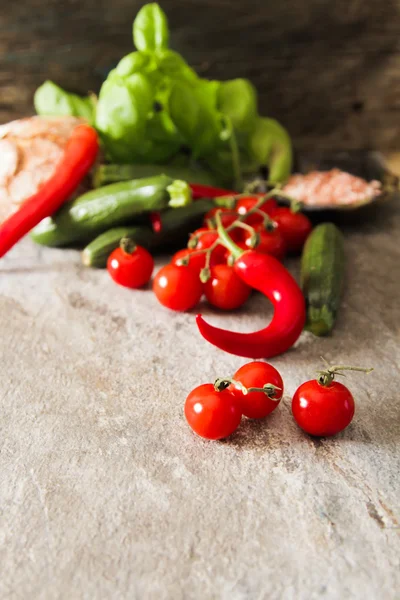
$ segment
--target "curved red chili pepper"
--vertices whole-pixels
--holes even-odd
[[[251,358],[268,358],[283,353],[293,345],[300,335],[304,327],[306,316],[304,297],[298,285],[292,276],[282,264],[272,256],[253,251],[247,251],[238,258],[233,267],[238,276],[248,285],[264,294],[272,303],[274,307],[274,315],[269,325],[265,328],[253,333],[242,333],[234,332],[215,327],[207,323],[199,314],[196,319],[199,330],[205,339],[219,348],[235,355]]]
[[[53,176],[44,183],[36,193],[27,199],[18,211],[13,214],[0,225],[0,259],[16,243],[32,229],[43,219],[54,214],[76,189],[95,162],[99,147],[97,133],[92,127],[83,124],[77,126],[72,132],[67,142],[63,157],[57,167]]]

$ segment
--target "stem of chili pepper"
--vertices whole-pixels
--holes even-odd
[[[282,389],[272,384],[268,383],[264,384],[262,388],[255,387],[251,387],[247,388],[244,384],[231,378],[219,378],[215,380],[214,387],[216,391],[222,391],[227,388],[232,384],[244,394],[242,395],[246,395],[253,392],[261,392],[266,394],[270,399],[275,400],[276,392]]]
[[[325,370],[317,371],[319,373],[318,382],[321,385],[326,387],[332,383],[336,375],[340,375],[344,376],[344,374],[339,372],[345,370],[361,372],[368,374],[374,370],[373,368],[369,368],[357,367],[341,365],[336,365],[330,367]]]

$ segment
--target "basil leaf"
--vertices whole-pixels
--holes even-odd
[[[235,130],[240,133],[245,132],[249,132],[254,127],[257,117],[257,94],[253,85],[247,79],[235,79],[227,82],[222,82],[219,90],[218,99],[218,104],[219,108],[223,114],[229,117]]]
[[[196,73],[186,62],[181,55],[171,50],[162,50],[155,53],[154,57],[157,68],[162,75],[167,76],[173,79],[186,81],[188,83],[196,85],[199,79]]]
[[[131,75],[140,72],[145,72],[147,68],[151,65],[152,61],[152,55],[147,52],[143,52],[137,51],[129,54],[122,58],[115,69],[115,73],[122,77]]]
[[[284,127],[275,120],[267,118],[259,117],[256,122],[255,127],[249,138],[249,149],[254,160],[256,160],[259,166],[267,166],[269,169],[269,179],[272,183],[283,182],[289,177],[292,167],[292,148],[290,136]]]
[[[196,86],[190,86],[186,83],[181,81],[175,82],[170,95],[168,108],[171,118],[187,144],[191,147],[194,157],[198,157],[210,152],[217,146],[222,128],[221,116],[216,107],[219,82],[203,80],[199,79]]]
[[[146,77],[141,74],[134,74],[121,79],[114,71],[103,84],[100,92],[96,114],[96,125],[104,141],[108,155],[114,162],[132,162],[140,157],[146,137],[146,129],[147,117],[152,109],[154,95],[152,88]]]
[[[82,97],[78,95],[67,92],[51,81],[45,81],[36,91],[34,97],[34,104],[37,114],[44,116],[72,116],[84,118],[91,124],[94,118],[95,101],[94,97]]]
[[[154,51],[168,47],[169,35],[167,18],[165,14],[157,3],[151,3],[143,6],[136,16],[133,25],[133,36],[134,44],[139,51]]]

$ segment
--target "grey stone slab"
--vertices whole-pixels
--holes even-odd
[[[395,204],[370,224],[345,230],[348,269],[344,303],[334,336],[321,340],[304,333],[295,349],[272,361],[285,378],[285,398],[274,414],[263,422],[245,421],[232,439],[217,443],[203,441],[193,435],[182,417],[184,398],[194,386],[234,372],[246,360],[223,353],[200,338],[192,314],[174,314],[159,306],[151,291],[131,291],[116,287],[104,272],[82,268],[77,251],[39,249],[27,239],[0,262],[0,593],[1,599],[110,599],[233,600],[396,599],[400,598],[399,369],[400,360],[399,251],[400,215]],[[313,440],[298,430],[291,416],[290,399],[297,386],[319,367],[321,354],[329,361],[376,366],[372,376],[350,375],[347,380],[357,404],[355,420],[347,430],[333,439]],[[204,311],[214,323],[249,331],[262,326],[271,316],[266,299],[256,295],[242,312],[219,315],[204,306]],[[289,264],[296,273],[297,260]]]

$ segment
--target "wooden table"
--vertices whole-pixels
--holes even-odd
[[[304,333],[295,349],[272,361],[285,378],[285,397],[279,408],[267,421],[244,421],[238,432],[225,442],[210,443],[193,436],[182,416],[184,398],[194,386],[234,372],[245,361],[217,350],[199,337],[192,314],[174,314],[162,308],[150,291],[133,292],[114,286],[105,272],[83,268],[77,251],[41,249],[26,239],[0,263],[1,434],[0,439],[0,598],[115,600],[119,599],[228,600],[398,599],[400,586],[399,379],[399,256],[400,212],[397,200],[370,223],[345,231],[348,268],[345,296],[338,325],[332,338],[318,339]],[[355,420],[347,430],[333,439],[311,439],[297,428],[291,416],[290,399],[297,386],[319,369],[321,354],[329,361],[376,367],[372,375],[350,375],[346,381],[358,403]],[[218,315],[204,306],[204,311],[214,323],[247,331],[263,326],[271,316],[266,301],[257,295],[241,313]],[[297,260],[288,264],[296,272]]]

